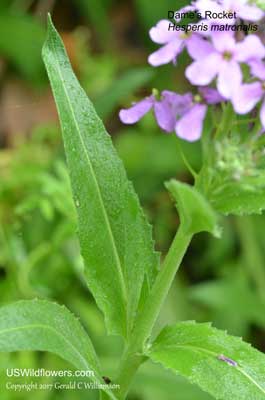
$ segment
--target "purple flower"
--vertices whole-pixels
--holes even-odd
[[[171,132],[174,130],[176,122],[176,118],[178,114],[183,114],[189,106],[189,96],[181,96],[175,93],[170,91],[164,90],[161,94],[161,100],[157,100],[154,95],[147,97],[139,102],[134,104],[131,108],[127,109],[122,109],[119,114],[121,121],[126,124],[132,124],[139,121],[141,118],[153,108],[156,120],[160,128],[167,132]]]
[[[205,102],[209,105],[215,105],[225,101],[225,98],[219,94],[219,93],[216,89],[208,87],[200,87],[198,91],[199,91],[199,94],[204,102]]]
[[[186,140],[190,141],[194,141],[198,140],[201,136],[203,128],[203,124],[207,111],[207,104],[212,105],[217,104],[225,100],[215,89],[211,88],[201,87],[198,92],[198,95],[192,96],[192,94],[188,94],[185,96],[189,95],[189,107],[176,122],[175,130],[178,136]]]
[[[265,130],[265,65],[262,61],[255,61],[251,62],[250,66],[252,74],[260,80],[249,84],[242,84],[234,94],[232,101],[235,111],[239,114],[245,114],[251,111],[259,101],[263,100],[260,112],[260,117],[262,125]]]
[[[216,13],[223,13],[223,11],[228,12],[236,13],[236,17],[244,20],[251,21],[258,21],[263,18],[264,12],[259,8],[257,6],[248,4],[248,0],[222,0],[218,1],[210,0],[198,0],[196,3],[196,8],[204,15],[206,11],[210,11]],[[218,19],[212,20],[212,23],[233,24],[237,21],[233,19],[225,19]]]
[[[194,96],[190,93],[182,95],[168,91],[163,91],[162,94],[161,100],[156,100],[155,96],[150,96],[133,105],[132,107],[126,110],[121,110],[119,115],[122,122],[128,124],[132,124],[138,121],[149,111],[153,108],[158,125],[167,132],[175,131],[179,137],[188,141],[194,141],[200,138],[203,127],[203,123],[207,110],[207,104],[216,104],[223,100],[223,99],[215,89],[205,88],[200,88],[199,95]]]
[[[215,33],[211,34],[212,42],[205,42],[203,53],[200,47],[189,48],[189,53],[195,61],[186,69],[186,76],[193,85],[208,85],[217,76],[217,88],[221,95],[229,100],[242,82],[242,74],[240,66],[241,61],[246,63],[254,59],[262,59],[265,55],[265,49],[259,38],[255,35],[250,35],[240,42],[236,42],[233,33],[227,32]]]
[[[187,33],[184,31],[169,31],[168,29],[170,21],[166,20],[160,20],[155,27],[151,28],[149,33],[152,40],[156,43],[164,45],[160,49],[151,54],[148,58],[148,62],[153,66],[157,66],[169,63],[170,61],[176,62],[177,57],[182,51],[186,46],[189,52],[189,46],[196,45],[199,35],[192,33]]]

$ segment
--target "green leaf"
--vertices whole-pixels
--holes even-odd
[[[168,190],[169,190],[173,197],[176,202],[176,205],[179,213],[182,226],[186,233],[193,234],[204,231],[209,232],[218,237],[220,234],[217,224],[217,217],[211,206],[203,196],[200,192],[199,192],[193,187],[187,184],[179,182],[175,180],[172,180],[165,184]]]
[[[132,185],[128,180],[123,166],[101,121],[97,115],[93,106],[80,86],[72,70],[61,40],[50,19],[47,39],[43,49],[43,56],[53,91],[59,114],[75,203],[78,215],[78,229],[82,253],[85,263],[85,271],[88,285],[104,315],[107,327],[110,333],[120,334],[126,337],[132,327],[137,310],[143,283],[146,279],[150,288],[155,276],[158,263],[158,256],[154,251],[151,230],[145,219]]]
[[[30,300],[28,301],[20,301],[0,308],[0,351],[5,352],[9,352],[25,350],[31,350],[48,351],[56,354],[80,370],[90,370],[94,372],[94,377],[90,377],[97,383],[104,384],[101,377],[99,363],[91,341],[83,328],[77,319],[65,307],[51,302],[40,300]],[[109,391],[108,392],[112,399],[116,399],[114,395]]]
[[[226,215],[230,214],[237,215],[242,215],[261,214],[265,207],[265,183],[263,186],[252,185],[251,178],[248,183],[243,181],[239,182],[228,183],[224,185],[216,192],[212,194],[211,199],[212,206],[218,211]]]
[[[244,399],[255,400],[264,400],[265,396],[265,356],[261,353],[237,337],[229,336],[224,332],[213,328],[210,324],[206,323],[197,324],[191,321],[179,323],[174,326],[165,328],[148,351],[147,355],[154,361],[162,363],[164,366],[187,378],[190,382],[196,384],[216,398],[226,400]]]

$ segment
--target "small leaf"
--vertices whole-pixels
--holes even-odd
[[[260,400],[264,400],[265,396],[265,355],[261,353],[237,337],[229,336],[224,332],[213,328],[210,324],[204,323],[198,324],[190,322],[183,322],[171,327],[167,327],[163,330],[146,354],[155,362],[160,362],[164,366],[187,378],[191,383],[195,383],[207,392],[213,395],[216,399],[231,400],[239,399]]]
[[[179,213],[182,226],[186,231],[188,233],[192,234],[200,232],[205,231],[209,232],[218,237],[220,234],[217,224],[217,217],[211,206],[203,196],[200,192],[198,192],[195,188],[184,183],[179,182],[175,180],[172,180],[165,184],[168,190],[169,190],[173,197],[176,202],[176,205]]]
[[[0,308],[0,351],[5,352],[9,352],[25,350],[31,350],[48,351],[56,354],[80,370],[90,370],[94,372],[94,377],[90,377],[97,383],[104,384],[101,378],[99,363],[91,341],[83,328],[77,319],[66,308],[55,303],[41,300],[30,300],[28,301],[20,301]],[[112,399],[116,399],[114,395],[109,391],[108,392]]]
[[[265,207],[265,178],[263,188],[262,186],[252,185],[250,181],[249,183],[239,182],[227,183],[219,189],[217,193],[213,193],[211,197],[211,203],[214,208],[218,211],[226,215],[230,214],[237,215],[242,215],[261,214]]]
[[[94,108],[76,78],[71,67],[62,42],[52,23],[49,18],[47,39],[43,48],[43,56],[53,91],[59,114],[67,159],[78,218],[78,229],[82,253],[85,263],[85,271],[88,285],[105,317],[106,324],[109,332],[122,335],[126,337],[132,328],[142,290],[143,282],[146,280],[150,289],[156,273],[158,262],[158,255],[154,252],[151,229],[145,219],[132,185],[128,180],[122,163],[115,150],[102,122],[97,115]]]

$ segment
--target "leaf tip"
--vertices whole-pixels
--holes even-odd
[[[50,28],[56,29],[54,27],[54,26],[50,12],[48,12],[47,15],[47,26],[48,32]]]
[[[51,50],[52,36],[54,38],[56,38],[57,32],[52,20],[51,14],[49,13],[47,13],[47,29],[46,38],[43,44],[42,49],[42,58],[46,66],[46,61],[49,53]]]

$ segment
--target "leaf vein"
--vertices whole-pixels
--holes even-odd
[[[209,355],[214,356],[217,360],[219,355],[219,354],[215,352],[208,350],[198,346],[190,345],[179,345],[175,344],[177,345],[171,345],[163,346],[163,349],[168,348],[183,348],[190,349],[194,351],[205,353]],[[239,366],[234,366],[232,367],[236,369],[250,381],[264,394],[265,394],[265,389],[259,385],[259,383],[254,380],[250,375]]]
[[[104,205],[100,188],[88,153],[77,121],[73,107],[67,92],[64,82],[64,80],[59,67],[57,57],[56,58],[57,63],[56,68],[61,80],[63,89],[71,112],[73,117],[74,122],[83,148],[85,156],[87,160],[96,189],[103,214],[106,224],[113,250],[119,274],[121,285],[122,293],[125,303],[127,303],[127,290],[126,286],[123,272],[121,262],[118,251],[116,245],[108,215]],[[51,41],[53,48],[54,54],[56,54],[56,50],[52,37]]]

